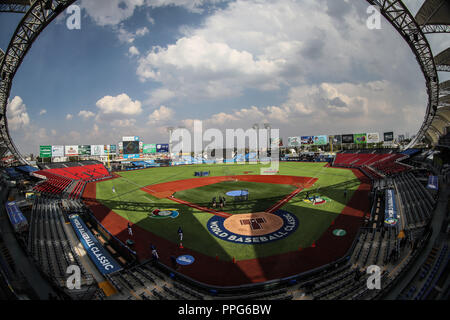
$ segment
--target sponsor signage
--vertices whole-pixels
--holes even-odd
[[[78,154],[81,156],[90,156],[91,154],[91,146],[89,145],[82,145],[78,146]]]
[[[380,141],[379,133],[367,133],[367,143],[379,143]]]
[[[66,145],[65,148],[65,155],[68,156],[78,156],[78,145]]]
[[[384,220],[385,225],[390,226],[394,226],[396,225],[398,221],[396,205],[395,198],[394,190],[392,189],[388,189],[387,191],[386,189],[385,200],[385,222]]]
[[[63,145],[60,145],[56,146],[52,146],[52,157],[64,157],[64,147]]]
[[[161,153],[165,153],[169,152],[169,144],[156,144],[156,152]]]
[[[104,145],[91,145],[90,151],[92,156],[100,156],[104,155]]]
[[[313,137],[314,145],[327,145],[328,143],[328,136],[324,135],[319,135],[321,136],[315,136]]]
[[[139,137],[137,136],[124,136],[122,139],[122,141],[139,141]]]
[[[345,144],[349,144],[354,143],[354,135],[352,134],[346,134],[342,135],[342,143]]]
[[[139,154],[123,154],[123,158],[126,159],[138,159],[140,158]]]
[[[332,137],[332,140],[333,144],[338,145],[342,144],[342,136],[340,135],[336,135]]]
[[[156,144],[144,144],[143,147],[143,154],[155,154],[156,152]]]
[[[90,258],[96,266],[99,271],[103,274],[109,274],[118,271],[122,269],[119,264],[115,261],[86,226],[81,218],[77,215],[71,215],[69,218],[72,225],[80,241],[88,254]]]
[[[357,144],[366,144],[367,142],[367,137],[366,133],[361,133],[357,134],[354,134],[354,143]]]
[[[40,146],[40,157],[43,158],[51,158],[52,156],[52,146]]]
[[[314,137],[312,136],[302,136],[301,139],[301,144],[304,145],[310,145],[314,144]]]
[[[109,153],[112,154],[117,154],[117,145],[110,145],[110,149]]]
[[[394,139],[394,132],[385,132],[384,135],[384,141],[387,142],[392,142]]]
[[[298,137],[288,137],[288,146],[291,147],[297,147],[301,146],[301,137],[297,136]]]

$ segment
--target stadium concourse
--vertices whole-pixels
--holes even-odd
[[[3,168],[1,189],[5,209],[2,214],[9,216],[9,221],[3,220],[1,245],[2,297],[9,298],[27,297],[46,299],[48,294],[59,299],[151,299],[222,299],[226,298],[267,299],[381,299],[387,296],[399,299],[448,299],[448,199],[449,195],[447,167],[440,167],[425,158],[429,150],[410,149],[402,152],[394,149],[372,150],[343,151],[324,164],[326,168],[351,169],[363,181],[367,180],[367,193],[359,200],[366,199],[368,208],[354,232],[347,224],[346,230],[336,228],[348,214],[341,214],[325,237],[313,244],[312,248],[301,248],[276,259],[286,259],[285,268],[266,269],[263,277],[257,273],[257,265],[270,262],[270,257],[261,259],[255,265],[250,261],[220,261],[183,247],[176,242],[158,242],[160,260],[152,261],[147,241],[144,245],[130,243],[126,223],[111,217],[111,210],[100,205],[92,193],[96,184],[120,179],[122,172],[112,172],[101,163],[94,161],[82,161],[74,163],[48,163],[37,167],[23,166]],[[173,252],[180,256],[193,256],[200,261],[207,259],[215,271],[175,266],[163,252]],[[382,290],[368,290],[366,283],[368,276],[365,269],[372,265],[380,266],[382,271]],[[65,278],[66,268],[71,265],[79,266],[81,273],[81,289],[67,290]],[[39,270],[40,278],[31,280],[30,273],[19,282],[20,274],[26,269],[20,265],[20,255],[13,250],[23,250],[22,255],[28,256],[35,269]],[[349,242],[349,251],[330,250],[326,243],[336,241],[332,238],[353,232],[355,236]],[[195,177],[195,167],[182,167],[190,172],[200,188],[213,182],[200,182],[213,177]],[[166,184],[173,192],[177,182],[162,184],[146,191],[159,193]],[[134,240],[138,242],[145,231],[133,225]],[[350,211],[360,207],[357,196],[346,204]],[[217,272],[227,272],[230,276],[224,281],[211,281],[211,277],[222,279]],[[246,276],[233,277],[233,270],[246,270]],[[292,275],[293,260],[302,262]],[[293,163],[293,159],[281,158],[281,165]],[[242,178],[247,181],[254,180],[247,170]],[[155,172],[163,168],[146,168],[139,171]],[[253,283],[244,283],[254,273]],[[271,283],[271,289],[263,289],[266,282]],[[411,280],[398,286],[407,276]],[[95,256],[102,256],[102,262],[97,261]],[[186,189],[186,183],[180,183],[181,188]],[[309,163],[296,159],[295,163]],[[95,255],[88,251],[94,247]],[[12,229],[9,236],[5,229]],[[317,156],[313,163],[322,158]],[[44,291],[45,286],[52,288]]]

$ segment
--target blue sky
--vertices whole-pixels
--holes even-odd
[[[415,133],[423,118],[427,99],[423,77],[409,48],[388,23],[382,20],[382,30],[369,30],[366,25],[367,1],[325,0],[248,0],[244,1],[206,0],[82,0],[74,3],[82,8],[81,30],[70,30],[65,26],[68,15],[64,13],[41,34],[26,57],[14,80],[8,108],[8,122],[12,138],[22,152],[37,154],[39,144],[116,144],[122,136],[138,135],[147,143],[167,143],[166,126],[191,126],[194,119],[202,120],[206,128],[249,128],[255,123],[271,122],[273,128],[280,128],[280,134],[285,140],[288,136],[390,131]],[[5,49],[21,15],[0,14],[0,47]],[[449,46],[447,39],[434,35],[430,40],[435,54]],[[422,1],[405,1],[414,14]]]

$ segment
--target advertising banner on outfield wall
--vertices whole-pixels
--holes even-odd
[[[379,133],[367,133],[367,143],[379,143],[380,141],[379,137]]]
[[[336,136],[332,136],[332,143],[336,145],[338,145],[342,144],[342,136],[340,135],[334,135]]]
[[[349,144],[354,143],[354,135],[352,134],[343,134],[342,137],[342,143],[345,144]]]
[[[143,147],[143,154],[155,154],[156,152],[156,144],[144,144]]]
[[[394,140],[394,132],[385,132],[384,135],[384,141],[386,142],[390,142]]]
[[[52,146],[40,146],[40,157],[43,158],[47,158],[52,157]]]
[[[81,156],[90,156],[91,154],[91,146],[89,145],[79,145],[78,148],[78,154]]]
[[[123,154],[123,158],[126,159],[139,159],[140,157],[140,155],[138,154]]]
[[[314,144],[314,140],[313,138],[315,137],[311,136],[302,136],[301,139],[301,144],[304,145],[310,145]]]
[[[328,143],[328,136],[324,135],[319,135],[321,136],[315,136],[313,137],[314,145],[327,145]]]
[[[156,151],[159,153],[165,153],[169,152],[169,144],[156,144]]]
[[[77,156],[79,154],[78,151],[78,145],[66,145],[65,148],[65,156]]]
[[[288,147],[300,147],[301,145],[301,137],[297,136],[295,137],[288,137]]]
[[[366,144],[367,142],[367,137],[366,133],[362,133],[358,134],[354,134],[354,143],[357,144]]]
[[[91,145],[91,155],[94,156],[103,156],[104,154],[104,145]]]
[[[60,145],[56,146],[52,146],[52,157],[64,157],[64,147],[63,145]]]

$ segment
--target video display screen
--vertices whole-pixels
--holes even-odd
[[[123,141],[123,154],[139,154],[139,142],[137,141]]]

